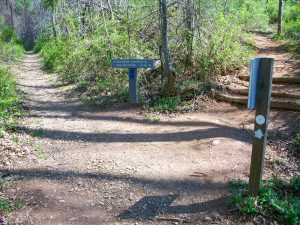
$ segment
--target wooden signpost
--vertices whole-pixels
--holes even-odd
[[[129,70],[129,98],[131,102],[137,103],[138,101],[138,78],[137,69],[140,68],[153,68],[154,66],[154,60],[138,59],[113,59],[112,62],[112,68],[128,68]]]
[[[249,188],[250,194],[257,195],[260,187],[263,171],[265,154],[265,150],[267,141],[267,131],[269,119],[270,103],[272,88],[272,78],[274,62],[274,58],[255,58],[251,64],[251,70],[249,90],[248,101],[248,108],[251,110],[256,109],[255,125],[254,132],[254,136],[252,152],[249,183]]]

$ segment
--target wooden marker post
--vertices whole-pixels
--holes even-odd
[[[138,103],[138,78],[137,69],[140,68],[153,68],[154,66],[154,60],[136,59],[113,59],[112,62],[112,68],[128,68],[129,70],[129,75],[128,73],[129,81],[129,100],[134,103]]]
[[[252,71],[251,76],[254,76],[254,79],[250,78],[249,94],[249,98],[256,99],[254,100],[255,104],[248,102],[248,106],[251,110],[251,106],[255,105],[256,111],[256,115],[254,132],[254,136],[251,161],[250,173],[249,184],[249,188],[250,194],[257,195],[260,188],[263,171],[265,154],[265,150],[267,141],[267,131],[269,119],[270,103],[272,88],[272,79],[274,60],[273,58],[256,58],[252,63]],[[258,66],[257,74],[255,79],[255,68]],[[253,98],[253,94],[255,97]]]

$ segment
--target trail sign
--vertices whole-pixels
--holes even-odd
[[[249,185],[249,190],[251,194],[256,195],[258,194],[261,182],[263,171],[265,154],[265,150],[267,141],[267,133],[269,118],[269,113],[271,100],[272,84],[272,79],[274,62],[274,58],[257,58],[252,61],[251,66],[251,70],[249,90],[248,109],[256,109],[256,113],[255,122],[253,142],[251,162],[250,170]]]
[[[137,69],[140,68],[153,68],[154,66],[154,60],[140,59],[113,59],[112,62],[112,68],[128,68],[129,70],[129,75],[128,73],[129,81],[129,98],[131,102],[133,102],[137,103],[138,101],[138,82]]]
[[[112,68],[153,68],[154,66],[154,60],[138,59],[113,59],[112,62]]]

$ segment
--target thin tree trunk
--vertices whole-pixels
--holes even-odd
[[[186,17],[186,27],[187,31],[186,34],[186,43],[187,47],[186,58],[186,67],[189,67],[193,65],[193,50],[194,32],[194,0],[187,0]]]
[[[12,0],[6,0],[6,6],[10,14],[9,13],[10,19],[10,23],[12,27],[13,29],[14,27],[14,11],[13,7],[14,3],[13,4]]]
[[[283,0],[279,0],[279,4],[278,15],[278,27],[277,34],[280,35],[282,34],[282,30],[283,16]]]
[[[167,0],[159,0],[161,12],[161,42],[163,55],[164,59],[163,58],[164,64],[164,73],[163,94],[166,94],[171,95],[175,93],[175,82],[176,80],[175,71],[171,61],[169,46],[168,33],[168,21],[167,4]]]
[[[14,2],[10,1],[9,10],[10,8],[10,13],[11,25],[13,29],[14,27],[14,14],[13,3]]]
[[[54,8],[51,14],[51,21],[53,33],[54,38],[55,37],[57,37],[56,25],[55,14]]]

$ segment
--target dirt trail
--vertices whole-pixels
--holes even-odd
[[[297,58],[288,52],[288,50],[282,43],[272,40],[272,34],[257,33],[254,38],[254,42],[258,54],[257,57],[263,57],[274,58],[273,83],[272,87],[271,108],[274,109],[280,109],[300,111],[300,58]],[[246,105],[248,101],[247,102],[250,69],[247,65],[242,71],[238,73],[236,77],[231,74],[220,78],[219,86],[221,87],[221,91],[216,94],[216,98],[222,101],[234,103],[238,103]]]
[[[233,178],[247,179],[249,168],[251,147],[249,135],[240,129],[236,114],[240,110],[236,108],[225,109],[218,114],[194,113],[176,116],[163,116],[154,122],[139,113],[139,108],[96,109],[84,105],[72,95],[68,95],[71,87],[60,85],[55,75],[45,73],[41,70],[38,55],[27,54],[24,62],[16,72],[19,80],[19,87],[25,95],[24,106],[30,110],[23,123],[26,133],[36,136],[34,144],[37,148],[36,157],[31,160],[25,160],[4,168],[5,173],[21,175],[23,179],[18,181],[19,191],[25,204],[22,209],[11,215],[10,223],[30,224],[177,224],[173,220],[156,217],[176,218],[180,221],[187,221],[193,224],[232,221],[225,207],[226,187],[227,180]],[[240,114],[244,120],[249,120],[254,115]],[[220,140],[219,144],[213,145],[212,140]],[[230,111],[225,118],[226,110]]]
[[[272,40],[272,34],[257,34],[254,39],[255,45],[257,48],[258,53],[258,57],[268,57],[273,58],[275,59],[274,72],[273,76],[276,77],[300,77],[300,59],[298,59],[294,57],[290,54],[285,46],[281,43],[277,41]]]

